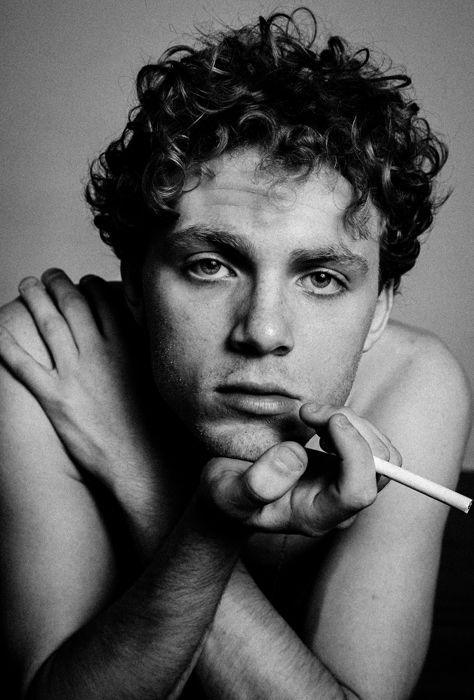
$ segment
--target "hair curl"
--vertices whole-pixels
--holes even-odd
[[[353,197],[345,216],[358,230],[369,202],[376,206],[382,223],[380,274],[381,285],[392,280],[397,289],[401,275],[413,267],[420,250],[419,236],[431,226],[435,211],[444,200],[433,195],[433,180],[447,159],[447,147],[433,134],[426,120],[418,116],[419,108],[407,89],[412,84],[407,74],[389,74],[386,68],[373,60],[367,48],[355,51],[342,39],[333,35],[320,51],[315,45],[317,25],[313,13],[303,8],[310,22],[298,23],[295,14],[277,13],[236,30],[201,36],[197,47],[176,46],[166,51],[157,63],[142,67],[137,78],[138,105],[132,109],[124,132],[92,165],[86,195],[102,238],[121,259],[142,255],[150,232],[177,219],[176,206],[190,171],[202,176],[210,159],[241,147],[257,147],[262,153],[262,162],[304,176],[321,167],[332,167],[352,184]]]

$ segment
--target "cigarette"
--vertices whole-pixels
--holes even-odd
[[[432,498],[462,511],[468,513],[472,504],[472,499],[469,498],[441,485],[398,466],[374,456],[375,470],[376,472]],[[310,448],[306,448],[309,460],[309,464],[313,463],[315,467],[323,461],[329,464],[338,459],[333,455]]]
[[[374,460],[376,472],[430,497],[462,511],[468,513],[472,504],[472,499],[469,498],[441,485],[407,470],[394,465],[391,463],[374,456]]]

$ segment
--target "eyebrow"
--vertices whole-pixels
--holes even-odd
[[[227,229],[222,228],[205,224],[194,224],[175,230],[171,230],[165,233],[165,244],[173,251],[178,253],[182,250],[187,251],[190,241],[219,248],[233,253],[250,258],[255,257],[256,253],[255,246],[249,241]]]
[[[165,234],[165,243],[171,251],[178,253],[182,250],[187,251],[190,241],[213,246],[236,256],[250,260],[256,258],[256,249],[252,242],[229,230],[205,224],[193,224],[176,230],[171,230]],[[341,241],[336,244],[330,243],[310,248],[302,248],[294,250],[290,255],[290,266],[295,269],[301,269],[323,264],[330,265],[338,265],[346,269],[365,276],[369,270],[369,265],[366,258],[354,252]]]
[[[366,275],[369,270],[369,263],[365,257],[355,253],[342,243],[335,244],[326,244],[322,246],[309,249],[300,249],[293,251],[290,257],[290,264],[295,268],[307,268],[315,264],[335,265],[362,275]]]

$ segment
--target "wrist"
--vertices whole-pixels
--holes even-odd
[[[221,509],[217,506],[208,492],[201,482],[196,491],[193,500],[193,506],[201,527],[216,536],[227,538],[243,545],[251,534],[250,529],[241,521],[228,515]]]

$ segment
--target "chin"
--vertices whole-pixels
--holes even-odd
[[[270,423],[266,424],[235,426],[210,426],[196,426],[196,436],[206,451],[215,457],[225,457],[254,462],[271,447],[280,442],[289,440],[298,442],[303,445],[315,434],[298,421],[298,425],[293,425],[291,430],[282,430],[282,426],[278,426]]]

